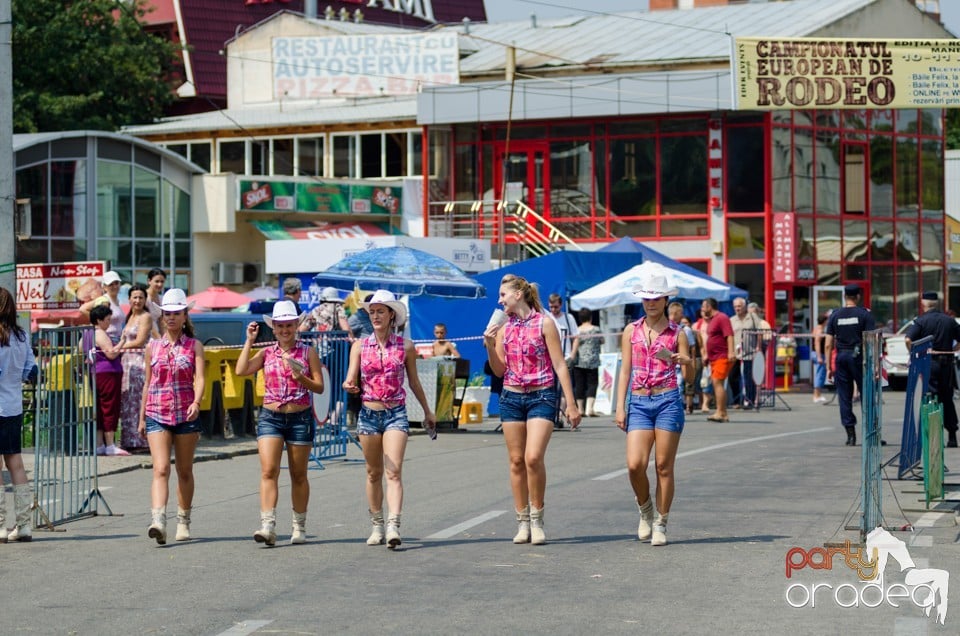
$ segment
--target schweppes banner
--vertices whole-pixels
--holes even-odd
[[[734,42],[734,82],[735,108],[745,110],[911,108],[960,107],[960,40],[935,40],[780,38],[738,38]]]

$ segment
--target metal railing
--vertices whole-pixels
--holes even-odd
[[[862,475],[861,498],[863,511],[860,529],[861,541],[865,542],[867,535],[876,528],[882,526],[882,462],[881,451],[882,409],[882,377],[883,337],[880,330],[864,333],[862,337],[863,363],[863,378],[861,392]]]

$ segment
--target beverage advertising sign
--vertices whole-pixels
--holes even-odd
[[[46,264],[19,264],[17,266],[16,303],[19,310],[77,309],[84,303],[102,294],[101,281],[106,269],[106,263],[102,261],[89,261]]]
[[[401,187],[397,184],[350,184],[315,181],[267,181],[239,180],[238,185],[238,210],[247,211],[309,212],[339,214],[375,214],[392,215],[400,213]]]
[[[957,40],[805,38],[738,38],[734,42],[734,94],[736,109],[794,109],[935,108],[960,106],[960,45]]]

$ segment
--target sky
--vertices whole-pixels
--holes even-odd
[[[589,15],[601,12],[645,11],[648,5],[647,0],[593,0],[588,3],[583,0],[485,0],[488,21],[492,22],[528,19],[531,13],[544,18],[549,18],[573,15]],[[943,22],[952,33],[960,36],[960,0],[940,0],[940,7]]]

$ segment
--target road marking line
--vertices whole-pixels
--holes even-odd
[[[426,537],[426,539],[447,539],[475,526],[500,516],[506,513],[506,511],[500,510],[493,510],[463,522],[440,531]]]
[[[926,512],[912,525],[919,528],[928,527],[933,527],[936,523],[945,513],[939,512]]]
[[[819,428],[750,438],[729,442],[714,445],[677,453],[677,459],[734,446],[768,440],[792,436],[835,430],[836,427],[821,427]],[[627,468],[621,469],[592,478],[592,480],[601,481],[613,479],[627,474]]]
[[[263,627],[272,623],[274,620],[248,620],[237,624],[216,636],[245,636],[253,633]]]

